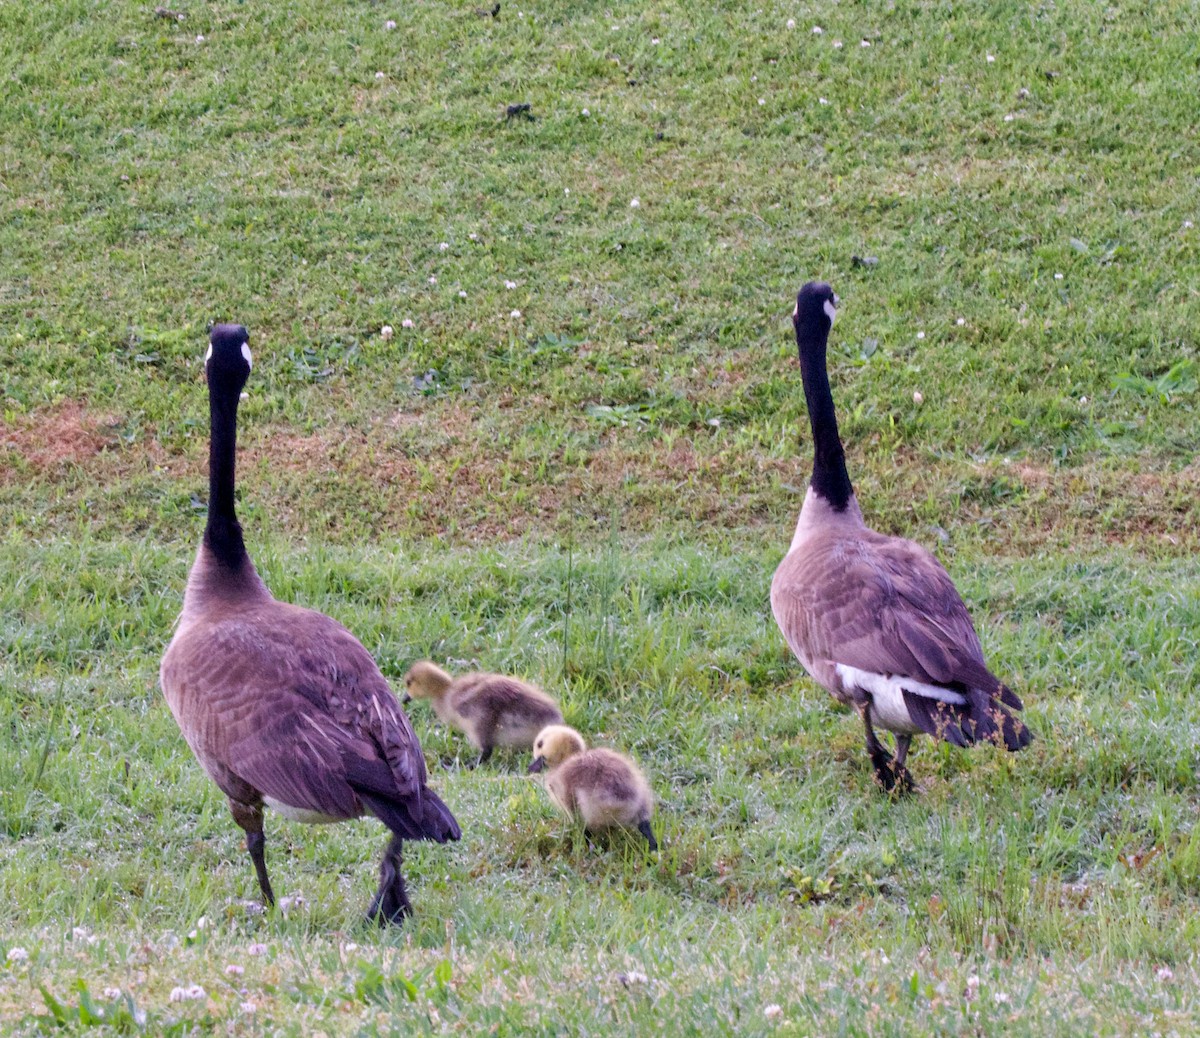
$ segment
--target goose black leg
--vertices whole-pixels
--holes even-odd
[[[381,926],[401,923],[404,918],[412,913],[412,908],[407,896],[402,871],[402,840],[399,835],[393,834],[385,851],[380,865],[380,886],[367,912],[367,920]]]
[[[235,822],[246,832],[246,846],[255,868],[259,885],[265,902],[272,908],[275,904],[275,898],[266,867],[265,856],[265,839],[261,807],[245,804],[231,799],[229,803]]]
[[[483,765],[489,761],[493,752],[493,746],[489,744],[484,746],[477,762],[476,766]]]
[[[658,846],[649,821],[644,820],[638,824],[638,831],[648,840],[649,848],[652,852],[657,852]]]
[[[910,774],[903,764],[911,737],[900,737],[897,741],[897,757],[893,759],[874,732],[870,717],[871,706],[869,700],[859,708],[864,724],[867,750],[874,768],[876,778],[885,791],[890,793],[894,791],[901,795],[913,792],[914,784]]]

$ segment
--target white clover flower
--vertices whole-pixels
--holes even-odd
[[[1005,115],[1003,121],[1007,123],[1014,121],[1015,115],[1011,113]]]
[[[118,987],[104,987],[102,994],[103,998],[108,1001],[112,1001],[121,997],[121,989]]]
[[[404,318],[401,323],[401,327],[406,329],[410,329],[415,327],[415,322],[410,318]]]
[[[781,1006],[777,1004],[770,1004],[763,1008],[764,1016],[769,1020],[775,1020],[782,1016],[783,1010]]]
[[[384,27],[385,31],[391,31],[396,29],[397,23],[393,20],[390,19],[385,22]]]
[[[510,313],[510,318],[515,319],[520,319],[522,316],[522,312],[518,309],[513,309]]]
[[[302,894],[287,895],[279,899],[279,908],[285,915],[294,908],[299,909],[303,907],[307,902]]]
[[[450,247],[448,242],[443,241],[439,243],[439,251],[447,251]]]
[[[206,42],[206,36],[200,34],[195,37],[195,42],[197,45],[201,45]]]
[[[869,48],[872,46],[872,42],[865,38],[860,41],[860,46],[865,49],[865,48]]]
[[[1057,271],[1054,275],[1054,280],[1060,281],[1064,279],[1064,275]]]
[[[822,27],[818,25],[814,25],[811,30],[812,35],[821,35],[824,31]]]
[[[915,390],[912,395],[913,403],[919,406],[924,403],[924,397],[920,390]]]
[[[581,110],[581,116],[586,117],[590,117],[590,110],[586,107]]]
[[[994,55],[990,54],[986,54],[986,59],[987,63],[994,63],[996,59]]]
[[[231,963],[226,966],[225,971],[226,975],[233,976],[240,976],[244,974],[244,968],[240,965]]]
[[[395,331],[391,325],[384,325],[380,330],[380,336],[384,341],[388,341],[392,339]]]
[[[635,196],[629,203],[630,208],[637,208],[641,206],[640,200]]]
[[[463,299],[467,298],[467,294],[465,290],[460,290],[458,293],[459,298]]]
[[[765,106],[765,102],[766,103],[764,98],[759,98],[757,102],[759,106]]]
[[[829,103],[828,99],[823,97],[819,97],[818,100],[819,104],[824,105],[828,105]]]
[[[240,1003],[239,1009],[242,1013],[251,1014],[256,1012],[257,1006],[251,1000]]]
[[[470,241],[475,242],[479,240],[478,234],[474,233],[469,233],[468,237]]]
[[[796,26],[796,22],[795,19],[788,19],[786,25],[787,29],[794,30]]]
[[[169,1002],[196,1001],[206,998],[206,992],[199,984],[192,984],[185,987],[179,986],[172,989],[169,996]]]
[[[383,80],[385,77],[385,73],[382,71],[377,71],[375,74],[375,80]]]
[[[916,334],[916,338],[919,340],[924,340],[926,332],[922,331],[918,331]]]
[[[1156,978],[1161,981],[1166,982],[1174,979],[1174,973],[1167,965],[1160,965],[1155,972]]]
[[[510,280],[506,280],[504,284],[506,288],[510,290],[517,288],[517,282]]]
[[[651,44],[656,46],[661,43],[661,39],[657,37],[651,38]]]
[[[431,285],[437,285],[438,281],[436,276],[431,275],[428,279],[428,283]]]
[[[268,945],[261,943],[251,943],[247,950],[248,954],[255,957],[265,955],[268,950]]]
[[[840,40],[833,40],[833,47],[836,49],[842,49],[844,43]]]
[[[956,321],[956,325],[961,327],[966,325],[966,321],[965,318],[959,317]]]
[[[1192,229],[1194,226],[1194,222],[1191,220],[1184,220],[1183,225],[1183,229]]]
[[[9,949],[6,956],[7,961],[11,963],[19,963],[28,961],[29,957],[28,951],[22,947],[14,947]]]

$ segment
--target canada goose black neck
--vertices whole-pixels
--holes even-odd
[[[828,284],[811,281],[800,290],[793,319],[814,446],[814,459],[811,487],[837,512],[845,512],[853,496],[853,488],[846,468],[827,371],[826,351],[836,299]]]
[[[210,406],[210,485],[207,521],[203,543],[225,578],[254,570],[245,548],[242,530],[235,513],[235,476],[237,412],[241,393],[249,375],[251,366],[247,330],[241,325],[221,324],[213,328],[205,364]]]

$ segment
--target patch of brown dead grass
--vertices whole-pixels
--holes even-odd
[[[52,407],[22,416],[0,428],[0,479],[10,478],[15,467],[4,455],[15,455],[36,470],[58,469],[66,465],[83,463],[112,445],[115,420],[110,416],[98,416],[90,413],[80,401],[66,400]]]

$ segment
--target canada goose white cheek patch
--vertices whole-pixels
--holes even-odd
[[[823,304],[823,308],[830,321],[831,325],[834,323],[836,315],[836,305],[830,300],[825,300]]]
[[[248,366],[252,368],[252,358],[250,349],[247,343],[242,343],[241,350],[242,355]]]

